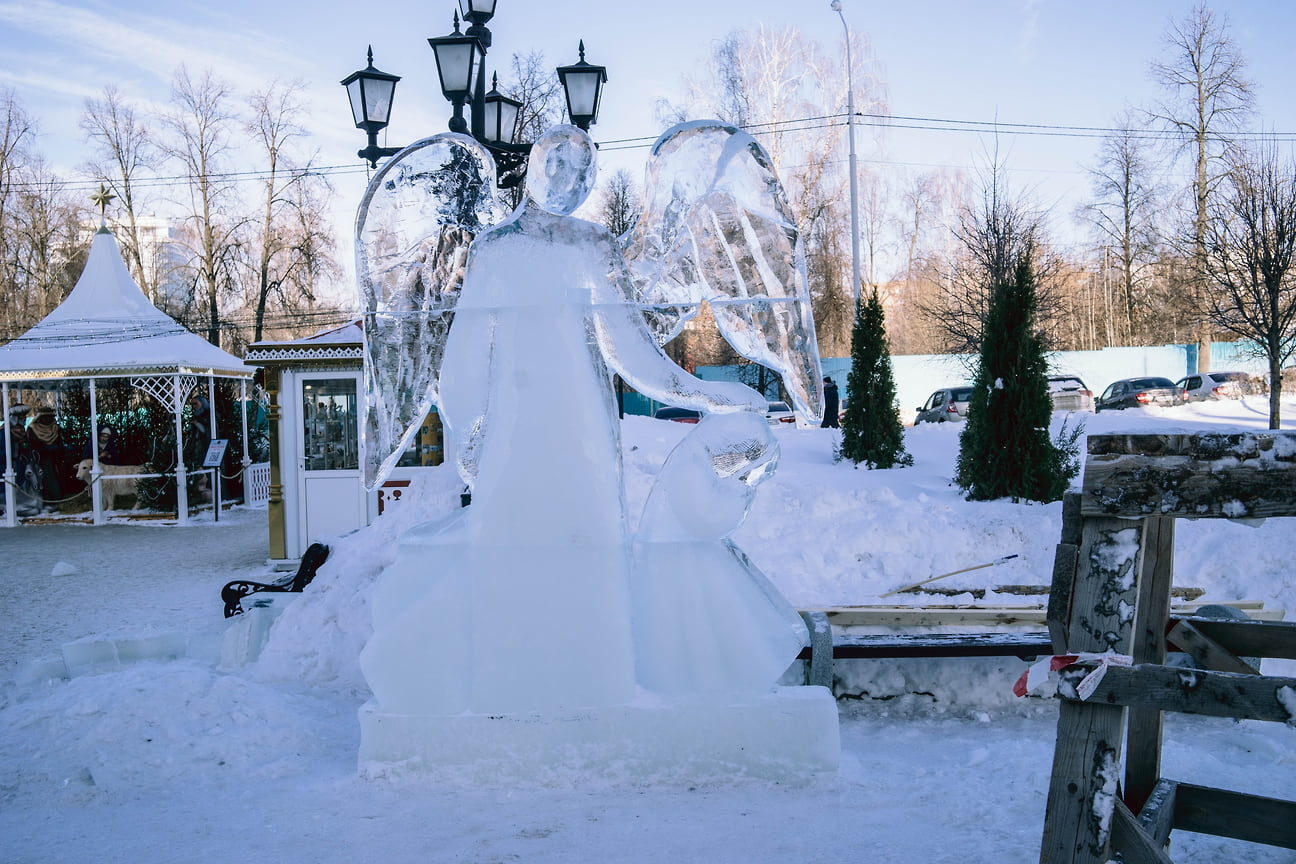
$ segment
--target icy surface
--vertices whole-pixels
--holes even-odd
[[[366,482],[372,488],[385,477],[434,403],[437,375],[459,292],[468,248],[477,233],[499,220],[494,197],[495,167],[489,151],[469,136],[445,133],[412,144],[384,165],[371,182],[359,210],[356,232],[357,271],[366,344],[365,375],[368,411],[364,425]]]
[[[661,343],[668,341],[696,314],[701,300],[708,300],[722,334],[740,354],[779,372],[802,419],[817,424],[822,415],[823,395],[817,345],[806,276],[803,241],[767,153],[748,133],[714,121],[695,121],[675,126],[662,134],[652,148],[644,183],[644,208],[634,228],[621,239],[631,266],[634,296],[645,305],[645,315]]]

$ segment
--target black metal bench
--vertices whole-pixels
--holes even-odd
[[[224,617],[229,618],[243,613],[242,600],[249,595],[260,592],[289,592],[300,593],[313,579],[319,567],[326,561],[330,551],[327,545],[320,543],[312,543],[302,556],[298,569],[293,576],[270,583],[263,583],[245,580],[237,580],[229,582],[222,588],[221,597],[224,603]]]

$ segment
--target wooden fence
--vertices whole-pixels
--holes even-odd
[[[1166,849],[1172,829],[1180,829],[1296,849],[1296,803],[1161,778],[1162,714],[1167,711],[1292,723],[1296,705],[1296,679],[1259,675],[1257,657],[1296,659],[1296,624],[1170,614],[1175,522],[1180,518],[1296,517],[1296,435],[1276,432],[1209,435],[1091,435],[1082,493],[1067,496],[1047,615],[1055,655],[1081,655],[1060,671],[1058,731],[1040,857],[1044,864],[1103,864],[1120,855],[1126,864],[1171,863]],[[1165,666],[1167,647],[1191,654],[1198,669]]]

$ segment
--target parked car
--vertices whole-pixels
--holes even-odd
[[[663,407],[656,410],[653,415],[654,419],[667,420],[683,423],[694,424],[698,423],[702,417],[701,412],[693,409],[688,409],[673,407]]]
[[[1246,391],[1250,376],[1241,372],[1213,372],[1187,376],[1175,384],[1180,392],[1180,402],[1189,402],[1224,399],[1239,399]]]
[[[1095,402],[1094,407],[1095,412],[1106,410],[1117,410],[1134,407],[1155,406],[1169,407],[1179,403],[1179,391],[1170,379],[1162,377],[1140,377],[1119,380],[1111,384]]]
[[[1094,411],[1094,406],[1093,394],[1079,377],[1067,375],[1049,376],[1048,384],[1054,411]]]
[[[962,421],[966,419],[969,399],[973,388],[969,386],[938,389],[931,395],[925,404],[917,409],[914,425],[923,422],[943,422]]]
[[[780,401],[773,401],[768,403],[768,408],[766,416],[767,422],[772,426],[778,427],[781,424],[795,424],[795,414],[793,410],[786,402]]]

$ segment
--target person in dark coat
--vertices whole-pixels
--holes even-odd
[[[823,380],[824,386],[824,413],[821,428],[839,428],[839,394],[837,386],[831,377],[825,376]]]
[[[28,445],[33,456],[40,466],[43,498],[50,509],[70,495],[75,477],[75,464],[72,458],[73,451],[69,448],[56,421],[54,410],[48,407],[43,407],[37,410],[35,418],[27,430]]]

